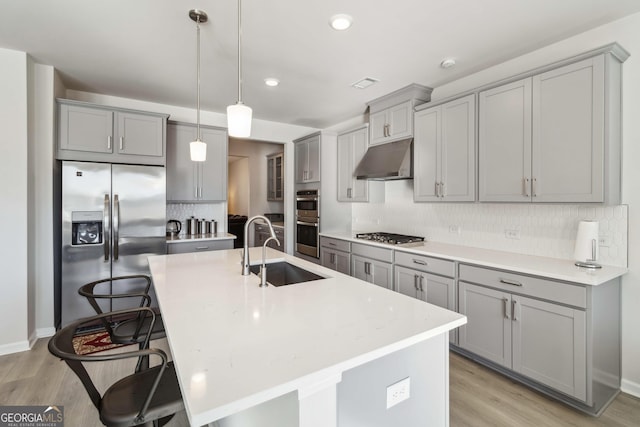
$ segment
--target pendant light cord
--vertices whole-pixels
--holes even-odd
[[[243,0],[238,0],[238,103],[242,105],[242,67],[241,46],[242,33],[241,26],[242,1]]]
[[[201,137],[200,130],[200,24],[200,17],[198,16],[196,20],[197,28],[197,137],[196,141],[200,141],[200,135]]]

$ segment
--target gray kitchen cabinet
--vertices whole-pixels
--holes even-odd
[[[412,137],[414,130],[413,116],[414,107],[423,103],[430,101],[432,88],[416,84],[412,84],[371,101],[368,103],[369,109],[369,146],[376,145]]]
[[[393,290],[393,251],[389,249],[377,247],[356,243],[351,243],[351,274],[352,276],[388,289]]]
[[[464,327],[459,328],[459,346],[501,366],[511,368],[511,323],[510,312],[511,302],[509,293],[463,282],[459,282],[459,312],[467,316],[468,322]]]
[[[370,114],[370,133],[371,137],[369,145],[376,145],[401,139],[411,137],[413,133],[413,105],[411,101],[407,101],[383,110],[376,113]]]
[[[339,202],[364,202],[368,201],[369,181],[356,179],[354,175],[355,170],[367,150],[368,144],[368,126],[361,127],[339,135],[337,141],[337,167],[338,171],[337,180],[338,189],[337,198]]]
[[[320,134],[315,134],[304,138],[294,141],[295,161],[295,179],[296,183],[320,182]]]
[[[452,311],[457,311],[456,302],[455,263],[452,261],[397,251],[395,251],[394,274],[395,289],[399,292]],[[450,342],[456,343],[457,332],[453,329],[450,333]]]
[[[531,166],[531,79],[527,78],[479,93],[479,201],[526,202],[531,200],[530,184]]]
[[[283,162],[284,158],[284,153],[278,153],[267,156],[267,201],[280,201],[284,200],[283,196],[284,192],[284,166]]]
[[[415,112],[414,122],[414,200],[430,202],[441,201],[475,201],[476,158],[475,153],[476,128],[475,123],[475,93],[462,98]]]
[[[527,77],[517,81],[483,91],[479,95],[479,200],[503,202],[598,202],[617,203],[620,197],[620,133],[621,61],[620,56],[607,52]]]
[[[175,254],[197,252],[220,250],[233,249],[233,239],[224,239],[220,240],[208,240],[194,241],[176,242],[167,244],[167,254]]]
[[[191,162],[189,143],[195,140],[197,131],[195,125],[174,122],[170,122],[168,126],[167,161],[167,200],[174,202],[200,202],[223,201],[227,199],[227,134],[225,129],[201,126],[201,140],[207,144],[207,157],[205,162]]]
[[[58,143],[57,158],[63,160],[96,161],[106,162],[161,165],[165,164],[166,121],[168,115],[138,111],[108,108],[83,102],[58,99]]]
[[[350,252],[351,244],[347,241],[321,236],[320,241],[320,257],[321,265],[344,274],[350,275],[351,271],[351,257]]]
[[[619,321],[609,314],[603,314],[618,308],[619,284],[613,283],[588,288],[584,286],[532,277],[509,272],[461,264],[459,268],[459,312],[468,316],[468,323],[459,330],[459,346],[487,360],[504,367],[515,373],[587,404],[597,406],[603,404],[598,394],[608,389],[592,382],[601,380],[595,378],[588,362],[597,364],[615,377],[617,361],[607,358],[617,358],[620,353],[613,348],[595,350],[603,357],[592,358],[590,346],[607,346],[613,343],[588,342],[598,333],[600,338],[619,330]],[[593,299],[595,293],[602,294],[599,301]],[[612,328],[605,332],[602,322],[607,323],[606,328]],[[589,332],[589,323],[593,329]]]

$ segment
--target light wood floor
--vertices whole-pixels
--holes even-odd
[[[580,413],[451,352],[450,409],[452,427],[469,426],[475,427],[494,426],[516,427],[523,426],[549,427],[558,426],[605,426],[640,427],[640,399],[621,393],[600,418],[594,418]],[[0,405],[64,405],[66,425],[70,427],[80,426],[85,427],[100,426],[97,413],[80,382],[66,364],[50,354],[47,349],[48,339],[40,339],[31,351],[0,356]],[[128,361],[86,364],[100,391],[107,386],[112,379],[133,371],[135,361]],[[167,426],[188,426],[186,415],[181,412]],[[153,341],[152,347],[166,349],[166,340]]]

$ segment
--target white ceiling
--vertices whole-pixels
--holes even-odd
[[[640,0],[270,0],[243,0],[243,101],[254,109],[254,118],[320,128],[335,124],[364,112],[368,101],[414,82],[436,88],[443,84],[514,57],[640,10]],[[38,62],[55,66],[68,88],[160,103],[194,108],[196,100],[196,24],[188,18],[188,10],[198,8],[208,12],[209,22],[202,25],[202,56],[201,101],[203,109],[223,113],[228,105],[237,101],[237,2],[233,0],[120,0],[98,1],[76,0],[0,0],[0,47],[28,52]],[[344,32],[336,32],[329,27],[328,20],[335,13],[348,13],[355,19],[352,28]],[[363,91],[349,86],[367,75],[381,81]],[[267,77],[277,77],[282,82],[278,88],[267,87],[262,80]],[[456,58],[457,66],[444,70],[438,66],[447,57]]]

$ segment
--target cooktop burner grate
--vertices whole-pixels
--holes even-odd
[[[424,242],[425,238],[423,237],[413,236],[384,232],[374,232],[372,233],[360,233],[356,234],[356,238],[366,240],[376,241],[377,242],[391,244],[404,244],[409,243]]]

